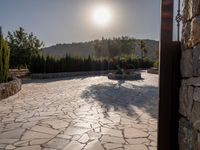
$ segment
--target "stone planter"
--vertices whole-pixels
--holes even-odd
[[[151,68],[147,70],[147,73],[155,74],[159,74],[159,70],[156,68]]]
[[[143,79],[141,77],[141,73],[137,73],[123,74],[109,73],[108,75],[108,79],[117,80],[138,80]]]
[[[0,83],[0,100],[4,99],[15,94],[21,90],[21,80],[15,77],[11,77],[9,82],[5,83]]]

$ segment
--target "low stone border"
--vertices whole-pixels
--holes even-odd
[[[14,76],[18,78],[25,78],[30,76],[30,73],[28,69],[19,69],[21,70],[15,69],[9,69],[9,76]]]
[[[107,77],[108,73],[114,72],[117,70],[107,70],[105,71],[92,71],[76,72],[70,72],[54,73],[41,73],[35,74],[37,73],[31,74],[31,78],[34,79],[49,79],[62,78],[69,77],[84,76],[95,76],[106,75]],[[135,72],[142,71],[146,70],[142,68],[140,69],[129,69],[130,72]]]
[[[74,76],[72,77],[79,76],[93,76],[102,75],[106,75],[111,71],[90,71],[86,72],[71,72],[55,73],[45,73],[35,74],[31,74],[31,78],[34,79],[45,79],[60,78],[70,77]]]
[[[159,74],[159,70],[156,68],[151,68],[147,70],[147,73],[155,74]]]
[[[108,75],[108,79],[117,80],[138,80],[143,79],[141,77],[141,73],[132,73],[128,75],[126,74],[121,74],[109,73]]]
[[[5,83],[0,83],[0,100],[4,99],[15,94],[21,90],[21,84],[22,86],[21,81],[21,80],[15,77],[11,77],[9,82]]]

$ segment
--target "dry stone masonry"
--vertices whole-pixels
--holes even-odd
[[[10,81],[6,83],[0,83],[0,100],[4,99],[15,94],[21,90],[21,80],[15,77],[11,77],[13,78],[10,78]]]
[[[179,111],[182,116],[179,122],[179,140],[180,150],[200,150],[200,0],[183,0],[183,19],[182,42],[182,50],[181,67],[182,81],[180,91],[180,107]]]

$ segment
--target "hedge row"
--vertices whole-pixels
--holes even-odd
[[[103,60],[91,58],[90,56],[87,58],[80,58],[72,57],[68,55],[67,54],[65,58],[56,58],[48,56],[46,57],[42,55],[32,56],[31,63],[30,68],[29,68],[32,73],[50,73],[67,72],[71,72],[88,71],[92,71],[109,70],[113,70],[117,69],[117,66],[120,66],[121,68],[128,69],[147,68],[151,67],[153,66],[153,62],[146,58],[142,59],[131,58],[125,59],[126,58],[121,58],[117,60],[111,60],[101,59]]]

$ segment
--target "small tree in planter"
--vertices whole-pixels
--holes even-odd
[[[141,59],[145,59],[143,58],[146,57],[147,53],[146,45],[144,41],[142,40],[140,40],[139,45],[141,52]]]
[[[9,47],[7,43],[3,38],[3,36],[2,31],[0,26],[0,83],[5,82],[7,82],[8,78],[9,65],[10,57],[10,51]]]

